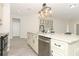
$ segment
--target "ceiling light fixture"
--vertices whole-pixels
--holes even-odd
[[[52,9],[45,4],[47,3],[43,3],[42,8],[38,13],[39,13],[40,17],[45,18],[52,16]]]

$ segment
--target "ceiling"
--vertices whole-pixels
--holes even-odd
[[[50,7],[51,7],[54,13],[54,18],[60,19],[64,19],[69,20],[79,19],[79,4],[75,4],[75,7],[74,8],[70,8],[71,4],[67,3],[54,3],[52,4],[46,4]],[[12,4],[11,5],[11,15],[14,14],[15,15],[19,15],[23,16],[35,14],[37,15],[39,10],[42,8],[42,3],[27,3],[29,4],[21,3],[14,3]]]

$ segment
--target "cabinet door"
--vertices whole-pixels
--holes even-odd
[[[33,35],[34,34],[30,33],[30,43],[29,43],[32,48],[33,48]]]
[[[27,41],[28,43],[37,54],[38,52],[38,35],[33,33],[29,33],[27,34],[28,38]]]
[[[28,38],[27,37],[27,42],[32,48],[33,44],[33,40],[32,42],[33,38],[33,37],[32,33],[28,32],[27,34]]]
[[[27,36],[27,44],[29,44],[30,40],[30,35],[28,31]]]
[[[33,34],[32,43],[33,43],[32,47],[35,52],[38,53],[38,38],[37,34]]]
[[[33,41],[33,47],[34,51],[38,54],[38,35],[35,34],[33,38],[34,38]]]
[[[56,56],[66,56],[68,51],[68,44],[64,42],[56,40],[57,39],[52,39],[51,42],[51,50],[53,50],[53,55]]]

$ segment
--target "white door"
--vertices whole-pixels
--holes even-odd
[[[12,21],[12,35],[13,37],[17,37],[18,36],[19,38],[20,34],[20,19],[13,18]]]

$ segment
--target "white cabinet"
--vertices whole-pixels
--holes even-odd
[[[27,35],[28,39],[27,37],[27,42],[38,55],[38,35],[30,32],[28,32]]]
[[[51,46],[51,50],[53,50],[53,55],[57,56],[58,54],[58,56],[61,55],[59,56],[67,55],[67,51],[66,53],[68,45],[68,44],[57,40],[53,40],[52,38]]]
[[[32,35],[29,31],[27,34],[27,43],[32,46]]]
[[[33,34],[33,48],[36,53],[38,53],[38,35],[37,34]]]
[[[79,41],[73,43],[69,43],[71,44],[65,42],[54,39],[52,39],[51,42],[51,54],[54,56],[77,56],[78,55],[79,57]],[[52,53],[52,51],[53,51],[53,52]]]

